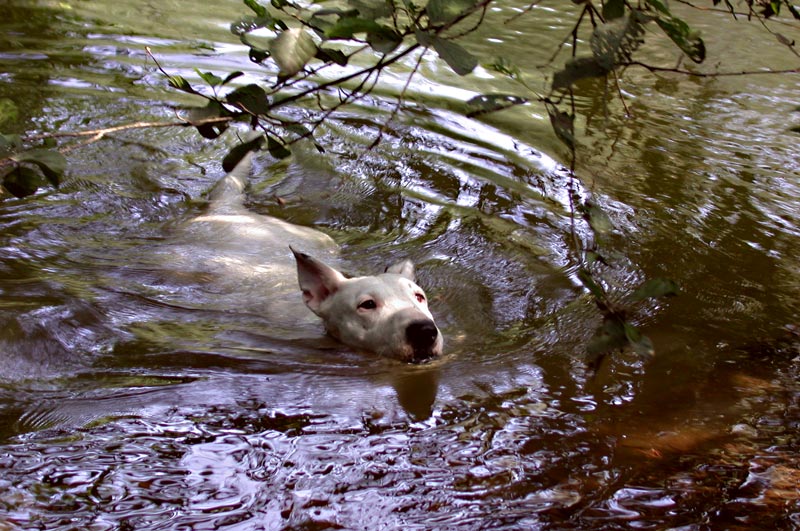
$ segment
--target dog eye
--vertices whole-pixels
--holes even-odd
[[[415,297],[418,302],[422,303],[426,301],[424,294],[417,292],[419,293],[415,293]]]
[[[360,309],[369,310],[376,309],[377,307],[376,301],[372,299],[368,299],[358,304],[357,308]]]

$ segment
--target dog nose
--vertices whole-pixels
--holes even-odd
[[[433,347],[439,334],[438,330],[433,321],[429,320],[420,320],[410,323],[406,329],[406,337],[414,351],[414,361],[423,361],[433,356]]]

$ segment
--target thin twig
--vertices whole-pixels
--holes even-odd
[[[745,70],[733,72],[698,72],[678,68],[653,66],[639,61],[631,61],[618,64],[618,66],[638,66],[646,69],[652,72],[666,72],[701,77],[705,77],[709,78],[754,75],[775,74],[795,74],[800,73],[800,67],[791,69],[774,70],[770,69],[766,70]]]
[[[380,143],[389,124],[393,122],[400,110],[404,102],[406,93],[414,76],[417,74],[423,58],[424,54],[420,54],[412,70],[408,76],[401,92],[397,98],[397,102],[389,117],[382,125],[375,140],[373,142],[368,148],[370,151]]]
[[[65,146],[59,147],[58,151],[65,154],[74,150],[94,143],[106,137],[110,134],[122,131],[146,128],[185,127],[193,127],[210,124],[219,123],[224,123],[232,121],[234,117],[216,117],[193,121],[185,120],[174,122],[138,122],[100,129],[81,131],[75,131],[43,133],[22,137],[22,142],[31,142],[51,138],[79,138],[88,137],[88,139],[77,143]],[[5,165],[6,161],[11,159],[7,158],[0,160],[0,165]]]
[[[531,2],[527,7],[518,13],[507,19],[503,24],[508,24],[523,16],[531,11],[539,4],[540,0],[536,0]]]

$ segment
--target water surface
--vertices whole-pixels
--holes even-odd
[[[177,271],[164,261],[180,222],[203,211],[203,195],[221,175],[226,143],[205,141],[189,130],[140,129],[70,152],[68,178],[59,189],[0,203],[0,527],[11,529],[465,529],[791,528],[800,525],[798,450],[798,162],[795,145],[796,78],[775,75],[711,79],[629,71],[624,90],[629,118],[598,82],[580,85],[577,96],[580,152],[575,187],[607,210],[615,228],[599,244],[609,263],[603,277],[609,290],[621,299],[647,277],[666,276],[681,285],[681,296],[637,307],[631,317],[653,340],[657,354],[649,363],[628,352],[610,356],[595,376],[587,369],[585,347],[601,318],[576,281],[563,146],[554,138],[544,109],[532,104],[478,120],[463,118],[461,102],[477,93],[521,89],[485,68],[462,80],[431,57],[409,89],[407,102],[376,149],[364,152],[393,110],[391,96],[400,92],[415,58],[387,79],[376,97],[339,115],[320,135],[326,154],[301,144],[289,160],[258,159],[247,203],[252,210],[325,230],[343,245],[343,259],[351,272],[374,272],[399,259],[412,258],[448,342],[444,359],[418,368],[349,352],[326,339],[313,319],[299,327],[278,326],[257,311],[257,293],[235,310],[213,279]],[[0,36],[0,97],[13,101],[18,116],[1,124],[4,132],[73,131],[139,121],[174,120],[176,107],[193,101],[169,90],[143,49],[148,45],[166,68],[195,81],[194,67],[219,72],[245,70],[244,83],[264,77],[227,29],[246,9],[234,0],[210,4],[130,1],[77,3],[9,2]],[[530,85],[545,86],[552,50],[573,26],[569,14],[544,7],[511,22],[514,4],[502,4],[467,44],[476,54],[505,54],[531,75]],[[757,27],[719,13],[680,12],[702,31],[720,69],[735,71],[766,62],[777,69],[796,65],[796,58],[779,48],[738,44],[765,38]],[[643,52],[655,60],[676,57],[657,41]]]

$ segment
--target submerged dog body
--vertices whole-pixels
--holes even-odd
[[[428,308],[426,294],[415,282],[413,265],[409,260],[398,263],[379,275],[349,278],[325,262],[337,260],[338,246],[330,237],[319,231],[248,211],[243,203],[249,160],[245,160],[215,186],[210,195],[210,203],[206,213],[191,220],[184,228],[192,241],[202,242],[204,251],[193,248],[195,266],[200,261],[229,284],[231,290],[257,290],[264,301],[258,308],[267,319],[288,327],[291,319],[304,320],[297,312],[301,297],[297,290],[299,285],[305,307],[321,318],[329,334],[350,348],[416,363],[441,355],[443,340]],[[289,285],[294,292],[293,296],[288,294]]]

